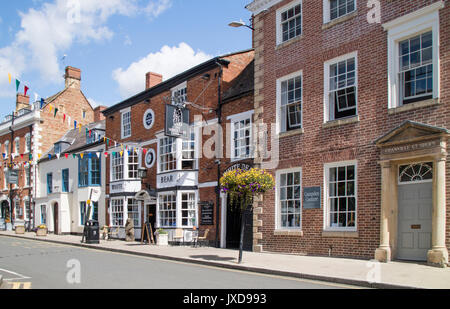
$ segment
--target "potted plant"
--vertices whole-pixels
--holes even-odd
[[[46,225],[43,224],[38,226],[36,232],[36,236],[47,236],[48,230],[46,226]]]
[[[246,212],[252,209],[253,205],[254,196],[262,195],[266,192],[274,189],[275,183],[273,176],[266,171],[257,168],[253,168],[247,171],[241,169],[231,170],[225,173],[220,180],[220,185],[223,192],[228,194],[231,199],[238,202],[236,207],[240,207],[242,215],[241,224],[239,254],[238,264],[242,262],[242,257],[244,233],[244,225]]]
[[[19,225],[15,227],[15,234],[25,234],[25,226],[21,225]]]
[[[167,231],[164,230],[160,228],[156,231],[157,245],[163,246],[167,246],[168,244],[168,235]]]

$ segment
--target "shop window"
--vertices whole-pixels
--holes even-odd
[[[111,202],[110,210],[111,216],[111,222],[112,226],[124,226],[124,201],[121,197],[120,199],[112,199]]]
[[[167,194],[159,194],[159,227],[177,227],[176,216],[176,193],[169,193]]]
[[[192,227],[196,225],[197,208],[196,199],[195,193],[182,193],[181,196],[182,196],[181,207],[181,214],[182,226],[185,227]]]

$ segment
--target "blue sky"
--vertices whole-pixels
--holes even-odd
[[[144,89],[145,72],[152,71],[163,74],[166,79],[212,57],[240,50],[251,48],[251,31],[247,28],[230,28],[228,22],[241,19],[248,23],[251,13],[244,8],[251,0],[23,0],[19,1],[2,1],[0,7],[0,103],[2,107],[2,116],[10,113],[15,106],[15,77],[22,81],[19,91],[23,92],[23,85],[26,84],[30,89],[28,93],[33,101],[36,93],[45,98],[64,88],[63,72],[66,64],[82,69],[82,89],[87,98],[95,105],[112,105]],[[7,73],[12,73],[13,81],[9,85]]]

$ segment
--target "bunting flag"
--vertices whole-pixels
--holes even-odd
[[[142,151],[145,157],[147,150],[146,148],[145,148],[143,148]]]
[[[24,95],[27,96],[27,92],[29,89],[25,84],[24,89]]]
[[[41,154],[38,154],[38,159],[40,159],[41,158]]]
[[[44,104],[45,104],[44,98],[41,98],[40,107],[40,109],[42,109]]]
[[[97,157],[99,160],[101,153],[101,152],[96,152]]]
[[[20,84],[20,82],[17,78],[16,80],[16,92],[18,92]]]
[[[58,108],[55,108],[54,116],[55,118],[58,111]]]
[[[104,154],[106,159],[108,156],[108,152],[105,152]]]
[[[51,104],[49,107],[49,110],[51,113],[53,108]]]
[[[77,125],[79,126],[79,133],[81,133],[82,125],[81,124]]]
[[[77,126],[77,121],[74,121],[74,130],[76,130]]]
[[[82,160],[84,156],[84,153],[80,153],[80,156]]]
[[[124,150],[120,151],[120,156],[123,156],[123,151]]]
[[[53,155],[49,154],[48,155],[49,160],[51,160],[52,156]]]
[[[60,154],[58,153],[56,154],[58,161],[60,158]]]
[[[76,154],[72,154],[73,158],[76,158]]]
[[[68,124],[69,128],[71,124],[71,118],[72,117],[68,116]]]
[[[21,159],[23,159],[24,155],[22,154],[20,154]]]
[[[9,84],[11,84],[12,78],[11,74],[9,73],[8,72]]]
[[[63,117],[63,122],[65,122],[66,116],[66,114],[64,114]]]
[[[3,157],[4,160],[6,157],[6,153],[2,153]]]
[[[92,158],[92,153],[88,153],[88,157],[91,158]]]
[[[66,159],[68,159],[68,153],[66,153],[65,156]]]
[[[34,102],[37,102],[38,100],[39,95],[35,92],[34,93],[35,98]]]

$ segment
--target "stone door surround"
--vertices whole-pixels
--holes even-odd
[[[427,262],[432,265],[443,266],[448,262],[448,250],[446,246],[446,173],[447,143],[450,133],[447,129],[410,121],[406,121],[375,141],[376,146],[380,149],[381,181],[381,206],[380,229],[380,244],[375,253],[375,259],[382,262],[387,262],[396,257],[398,242],[398,194],[398,165],[410,164],[422,162],[433,162],[433,173],[432,186],[433,190],[432,239],[431,247],[427,255]]]

